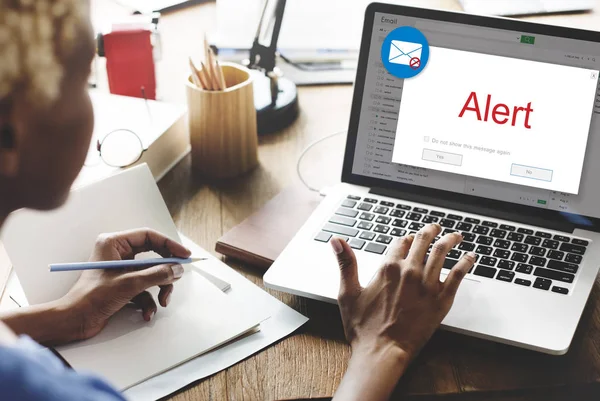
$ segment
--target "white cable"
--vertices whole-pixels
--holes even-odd
[[[321,193],[321,190],[313,187],[307,183],[307,182],[303,177],[300,170],[300,166],[303,159],[307,152],[315,146],[320,143],[328,139],[338,135],[343,134],[348,131],[344,130],[327,135],[312,142],[302,151],[298,159],[296,168],[298,177],[304,186],[309,190],[314,192]]]

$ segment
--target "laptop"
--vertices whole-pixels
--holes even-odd
[[[454,304],[441,327],[456,332],[555,355],[566,354],[597,275],[600,258],[600,98],[598,91],[598,71],[600,67],[600,33],[491,17],[374,3],[367,7],[346,144],[341,183],[327,190],[325,198],[264,276],[266,287],[335,304],[339,286],[339,270],[328,240],[337,235],[348,241],[358,257],[360,283],[366,287],[378,269],[393,239],[417,231],[428,223],[440,223],[445,233],[459,231],[465,240],[448,254],[440,280],[444,280],[449,270],[464,252],[475,251],[479,259],[463,281]],[[382,62],[382,45],[388,33],[399,26],[413,26],[426,36],[429,46],[429,61],[419,75],[405,80],[390,75]]]
[[[576,12],[580,12],[592,10],[596,6],[596,1],[592,0],[514,0],[510,1],[504,0],[459,0],[465,12],[476,14],[483,14],[503,16],[546,14]]]

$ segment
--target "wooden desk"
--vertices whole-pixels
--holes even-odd
[[[191,174],[189,157],[176,166],[160,183],[160,188],[179,229],[207,250],[213,250],[217,239],[263,205],[285,187],[298,182],[295,170],[296,160],[302,149],[313,140],[347,127],[352,91],[350,86],[301,87],[299,93],[301,112],[296,124],[280,133],[260,139],[260,167],[246,176],[238,179],[211,183],[195,179]],[[350,353],[344,339],[337,307],[273,291],[268,291],[311,319],[299,332],[233,367],[186,389],[173,396],[172,400],[268,400],[332,396],[343,376]],[[476,392],[497,390],[495,379],[501,375],[509,385],[519,389],[519,372],[544,364],[554,365],[560,371],[560,359],[440,331],[433,339],[400,384],[399,391],[415,394],[436,394],[467,393],[464,399],[501,399],[493,395]],[[163,56],[158,66],[159,89],[164,100],[185,102],[183,80],[187,73],[187,55],[200,56],[203,33],[215,30],[215,4],[209,3],[162,16]],[[538,17],[537,21],[593,29],[600,26],[600,13]],[[470,370],[494,363],[499,356],[509,353],[515,364],[498,364],[493,377],[464,382],[464,377],[476,377]],[[98,17],[122,14],[124,10],[105,0],[95,0],[93,5]],[[341,150],[339,156],[321,161],[328,180],[339,180]],[[227,261],[230,265],[261,287],[263,272]],[[449,9],[460,9],[454,0],[423,0],[406,3]],[[594,306],[599,304],[600,296],[596,288],[584,317],[590,317]],[[539,383],[559,383],[559,377],[539,377]],[[514,393],[502,399],[524,400],[523,395]],[[576,344],[566,358],[579,356]],[[600,334],[600,322],[595,322],[590,328]],[[583,371],[570,374],[593,374]]]

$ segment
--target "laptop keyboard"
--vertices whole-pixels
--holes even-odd
[[[339,206],[335,212],[313,239],[325,243],[335,236],[346,240],[354,250],[383,255],[394,238],[415,233],[425,225],[431,223],[438,223],[443,229],[441,235],[454,232],[460,232],[464,238],[463,242],[449,252],[443,267],[450,270],[465,252],[474,251],[477,255],[477,262],[469,273],[481,277],[566,295],[574,281],[589,241],[565,235],[553,234],[549,232],[450,213],[365,197],[349,195]]]

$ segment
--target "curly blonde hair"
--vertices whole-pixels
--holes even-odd
[[[74,47],[81,25],[89,23],[89,0],[0,0],[0,101],[9,99],[19,92],[26,96],[28,100],[37,105],[49,104],[59,96],[61,82],[64,75],[64,62]]]

